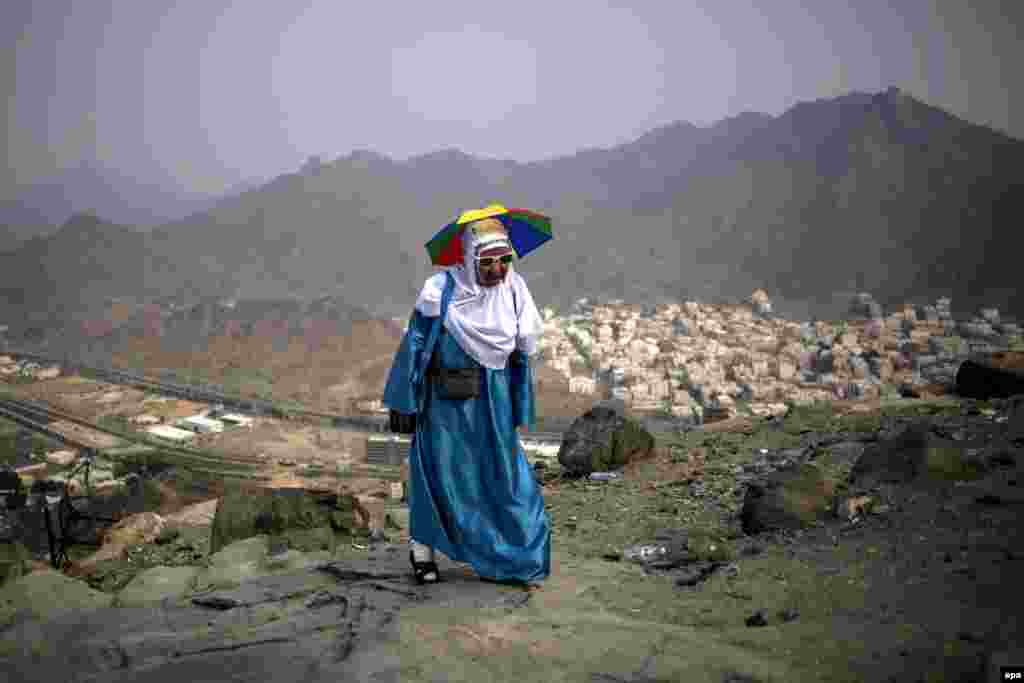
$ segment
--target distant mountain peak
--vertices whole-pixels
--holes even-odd
[[[634,144],[645,144],[658,141],[670,136],[674,136],[699,133],[700,129],[695,125],[686,121],[676,121],[671,123],[654,128],[645,133],[635,140]]]
[[[392,160],[387,156],[370,149],[362,148],[357,149],[353,149],[346,160],[350,161],[371,162],[386,162],[390,163]]]
[[[460,161],[473,161],[476,159],[457,148],[451,147],[438,150],[414,157],[409,159],[410,162],[435,162],[439,161],[443,162]]]

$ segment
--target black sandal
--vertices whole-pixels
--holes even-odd
[[[409,558],[414,570],[414,574],[417,584],[422,585],[428,583],[437,583],[440,579],[440,574],[435,562],[417,562],[414,557],[412,550],[410,550]],[[433,578],[428,578],[429,574],[433,574]]]

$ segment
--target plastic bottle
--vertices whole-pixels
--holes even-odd
[[[594,472],[589,475],[589,480],[602,481],[614,480],[622,477],[621,473],[617,472]]]
[[[624,560],[642,563],[656,561],[665,558],[668,552],[667,547],[659,545],[636,545],[625,548],[622,555]]]

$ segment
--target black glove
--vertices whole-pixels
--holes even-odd
[[[403,414],[391,409],[389,412],[389,430],[394,433],[405,434],[410,434],[415,432],[416,424],[416,414]]]

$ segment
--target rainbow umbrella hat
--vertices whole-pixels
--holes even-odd
[[[441,228],[425,245],[433,265],[438,266],[450,266],[460,264],[463,258],[462,228],[465,224],[485,218],[493,217],[499,220],[506,228],[513,248],[520,259],[553,238],[550,218],[532,210],[517,208],[507,208],[499,204],[492,204],[486,207],[463,212],[457,220]]]

